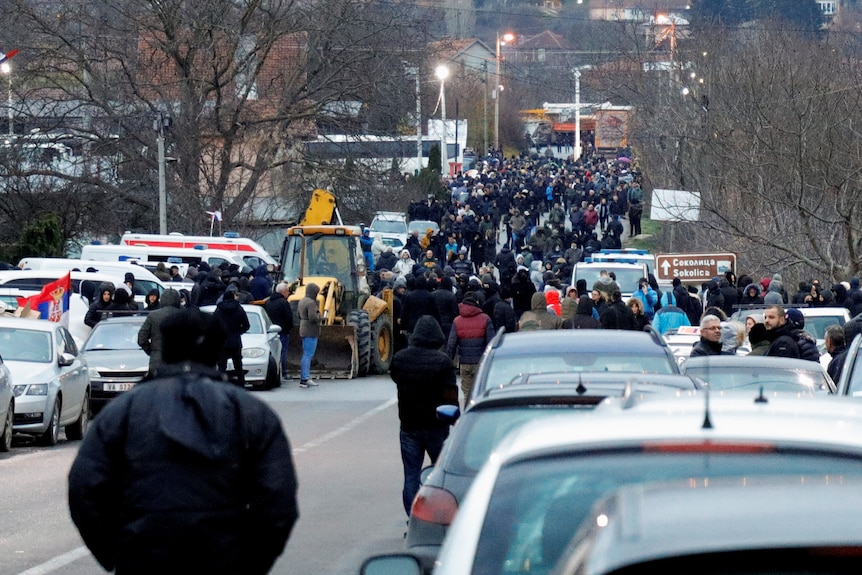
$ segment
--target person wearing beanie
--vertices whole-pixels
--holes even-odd
[[[458,405],[458,391],[455,366],[451,358],[440,349],[447,341],[436,320],[428,315],[419,318],[407,348],[394,354],[390,367],[390,376],[397,387],[401,453],[404,477],[402,492],[402,502],[408,517],[414,499],[420,487],[420,476],[426,452],[433,466],[437,459],[449,432],[449,425],[436,418],[436,408],[442,405]]]
[[[800,358],[812,361],[819,362],[820,356],[816,339],[813,335],[805,330],[805,319],[803,314],[799,308],[788,308],[786,311],[786,317],[787,323],[795,330]]]
[[[454,360],[457,354],[459,365],[459,373],[461,377],[461,386],[465,406],[469,405],[476,370],[486,347],[494,337],[494,327],[491,318],[482,311],[480,302],[473,292],[467,292],[459,306],[459,315],[455,318],[448,338],[447,349],[448,356]]]
[[[763,323],[758,322],[753,325],[749,331],[748,337],[751,348],[749,355],[758,356],[762,356],[766,355],[770,345],[767,330]]]

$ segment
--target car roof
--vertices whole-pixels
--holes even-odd
[[[803,359],[749,355],[742,356],[738,355],[714,355],[710,356],[689,357],[682,365],[682,371],[692,368],[702,368],[712,366],[717,368],[733,366],[760,367],[768,367],[778,369],[796,369],[808,371],[821,371],[823,368],[821,363]]]
[[[58,327],[66,327],[59,323],[41,319],[35,319],[11,317],[0,317],[0,327],[5,328],[14,328],[48,332],[52,332]]]
[[[497,387],[491,387],[482,395],[477,398],[466,410],[493,408],[508,406],[527,405],[534,403],[586,404],[592,405],[609,396],[622,397],[628,394],[636,394],[642,397],[648,394],[675,393],[683,391],[693,391],[699,387],[698,383],[688,376],[680,375],[648,374],[615,372],[580,372],[560,374],[526,374],[521,382]]]
[[[650,350],[656,353],[664,353],[667,345],[663,338],[655,331],[612,330],[597,330],[544,330],[509,333],[504,333],[495,338],[489,345],[494,352],[513,355],[524,354],[535,354],[538,348],[545,354],[552,352],[606,352],[617,349],[623,349],[630,353],[642,353]]]
[[[786,310],[791,308],[795,308],[802,312],[803,316],[807,317],[830,316],[839,316],[849,318],[849,310],[844,307],[833,306],[807,307],[801,305],[787,304],[779,306]],[[768,304],[755,304],[748,306],[736,306],[730,319],[743,318],[756,313],[761,313],[772,306]]]
[[[145,321],[149,311],[147,310],[138,310],[135,315],[113,316],[107,317],[99,321],[93,329],[97,329],[99,326],[108,325],[128,323],[135,324],[141,324]]]
[[[714,478],[693,490],[689,480],[629,485],[619,489],[599,502],[589,516],[592,528],[585,527],[575,538],[575,542],[591,532],[596,538],[590,545],[593,550],[583,562],[587,568],[576,571],[583,574],[606,573],[628,566],[655,560],[717,552],[802,547],[818,547],[859,546],[862,542],[857,520],[862,510],[862,478],[850,476],[831,482],[826,474],[821,478],[812,478],[805,482],[785,477]],[[606,527],[596,528],[594,518],[602,515],[608,518]],[[574,562],[562,572],[573,572]]]

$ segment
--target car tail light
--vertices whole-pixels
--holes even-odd
[[[413,502],[410,516],[426,522],[443,525],[449,525],[453,520],[458,508],[458,504],[457,500],[453,494],[443,489],[429,486],[422,486]]]
[[[651,452],[682,453],[725,453],[729,454],[738,453],[766,453],[773,452],[777,449],[774,444],[759,442],[727,442],[699,441],[687,442],[669,441],[667,442],[648,442],[643,445],[644,451]]]

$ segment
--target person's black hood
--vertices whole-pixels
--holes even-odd
[[[410,345],[419,347],[430,348],[440,348],[446,341],[442,331],[436,319],[429,315],[423,315],[418,320],[410,338]]]
[[[579,297],[578,302],[577,308],[576,315],[583,315],[592,317],[593,302],[589,296],[585,295]]]
[[[180,295],[178,291],[169,288],[164,290],[161,295],[159,301],[159,307],[169,307],[180,308]]]

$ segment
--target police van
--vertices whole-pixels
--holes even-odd
[[[586,258],[584,262],[579,262],[574,266],[571,285],[577,285],[577,281],[581,279],[585,280],[587,289],[591,290],[601,275],[602,270],[615,275],[615,280],[620,287],[620,291],[624,300],[631,297],[638,288],[640,279],[648,277],[648,269],[646,264],[633,261],[592,261],[592,258]]]

